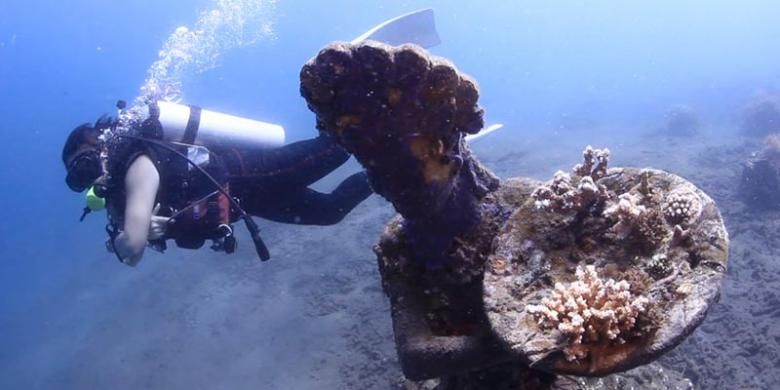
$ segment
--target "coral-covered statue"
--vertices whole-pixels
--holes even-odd
[[[301,92],[316,115],[318,128],[330,134],[359,160],[368,173],[374,191],[389,200],[404,217],[414,236],[427,238],[415,246],[415,250],[431,266],[439,268],[444,260],[440,254],[445,253],[453,237],[471,228],[478,222],[477,203],[485,194],[497,188],[498,179],[480,165],[472,156],[465,144],[464,135],[477,133],[483,127],[483,111],[476,102],[479,96],[475,80],[460,73],[448,60],[430,56],[417,46],[407,45],[396,48],[378,43],[369,42],[361,45],[333,44],[322,50],[316,58],[305,65],[301,72]]]
[[[604,375],[649,362],[682,341],[703,319],[708,309],[716,300],[725,270],[728,241],[721,217],[712,200],[693,185],[669,173],[650,169],[609,168],[609,151],[586,147],[582,162],[569,173],[559,171],[548,184],[521,178],[501,181],[479,163],[465,143],[465,135],[477,133],[484,124],[475,81],[458,71],[450,62],[410,45],[392,47],[372,42],[358,44],[336,43],[326,47],[301,70],[301,92],[317,119],[317,126],[350,151],[367,170],[374,190],[390,201],[401,215],[389,223],[376,249],[385,290],[391,298],[394,331],[404,374],[411,379],[442,377],[465,389],[488,377],[521,385],[530,379],[525,373],[540,371],[586,375]],[[496,383],[480,382],[479,387],[500,388]]]

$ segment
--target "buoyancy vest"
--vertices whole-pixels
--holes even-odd
[[[202,248],[206,240],[213,240],[212,249],[232,252],[235,247],[235,240],[232,234],[232,223],[236,218],[227,195],[218,190],[212,182],[194,167],[190,162],[197,164],[212,176],[224,189],[229,191],[227,171],[218,157],[203,146],[175,143],[154,139],[153,123],[144,125],[139,137],[124,137],[113,144],[109,150],[107,182],[105,188],[105,194],[109,225],[117,232],[124,224],[126,193],[124,182],[127,171],[132,163],[142,155],[149,157],[160,175],[160,185],[155,202],[160,204],[159,216],[170,217],[164,238],[149,243],[151,247],[163,251],[166,247],[165,240],[174,240],[177,246],[192,249]],[[183,154],[187,159],[173,152],[169,148]]]

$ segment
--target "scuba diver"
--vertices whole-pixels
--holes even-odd
[[[249,214],[277,222],[313,225],[328,225],[337,223],[350,211],[372,193],[365,174],[361,172],[348,177],[330,194],[321,193],[307,187],[345,163],[350,155],[325,135],[279,147],[284,135],[278,126],[161,101],[149,103],[147,117],[128,126],[117,120],[104,116],[94,124],[84,124],[71,131],[61,154],[67,171],[66,182],[70,189],[77,192],[87,191],[87,204],[82,219],[90,212],[106,208],[108,216],[109,249],[124,263],[134,265],[139,261],[147,244],[161,251],[166,248],[165,240],[173,239],[179,247],[197,249],[208,240],[213,240],[212,249],[231,252],[236,248],[232,223],[244,218],[262,260],[270,257]],[[240,133],[242,126],[255,126],[253,138]],[[220,139],[207,147],[198,144],[211,137]],[[183,121],[177,111],[189,112]]]
[[[270,255],[251,216],[290,224],[324,225],[335,224],[372,193],[365,172],[354,173],[328,194],[318,192],[308,187],[347,161],[350,155],[324,134],[312,139],[284,145],[284,130],[279,126],[169,102],[150,99],[128,109],[123,101],[116,103],[120,111],[117,120],[104,115],[94,123],[83,124],[72,130],[63,147],[62,159],[67,171],[66,182],[71,190],[86,193],[86,205],[81,220],[92,211],[106,209],[108,218],[106,246],[123,264],[134,265],[139,262],[147,246],[160,251],[167,249],[167,240],[173,240],[178,247],[198,249],[211,239],[211,249],[231,253],[237,248],[232,224],[243,219],[260,258],[267,261]],[[392,45],[411,43],[427,48],[441,43],[435,28],[433,10],[427,9],[409,13],[383,22],[352,41],[375,40]]]

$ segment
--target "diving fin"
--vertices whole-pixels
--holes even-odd
[[[354,39],[351,43],[356,44],[366,40],[373,40],[392,45],[400,45],[406,43],[410,43],[418,45],[424,48],[429,48],[438,45],[441,41],[436,29],[433,9],[424,9],[402,15],[386,21],[374,27],[360,36]]]
[[[494,124],[487,127],[481,130],[475,134],[470,134],[465,137],[465,140],[470,143],[472,143],[477,140],[503,127],[503,124],[497,123],[499,124]]]

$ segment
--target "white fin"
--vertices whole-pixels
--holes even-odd
[[[503,127],[505,125],[498,123],[500,124],[493,124],[483,129],[479,132],[475,134],[466,135],[465,139],[467,142],[472,143],[481,138]]]
[[[433,9],[424,9],[405,14],[386,21],[374,27],[351,42],[352,44],[356,44],[366,40],[373,40],[385,43],[391,45],[400,45],[406,43],[410,43],[418,45],[424,48],[429,48],[442,43],[436,30]]]

